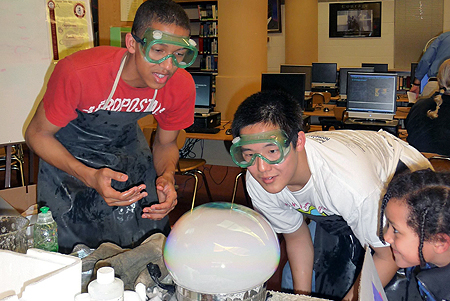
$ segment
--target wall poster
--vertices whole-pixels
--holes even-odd
[[[329,3],[329,37],[381,37],[381,2],[349,2],[345,3]]]

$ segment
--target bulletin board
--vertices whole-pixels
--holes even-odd
[[[14,143],[24,141],[23,134],[24,124],[31,112],[37,99],[42,97],[45,78],[49,76],[52,68],[52,55],[46,13],[45,1],[14,0],[16,1],[0,1],[0,27],[2,31],[0,42],[0,101],[1,105],[0,116],[0,144]]]
[[[82,0],[77,1],[47,0],[15,0],[13,1],[0,1],[0,24],[2,31],[0,42],[0,101],[1,105],[0,116],[0,145],[23,142],[24,138],[23,134],[45,92],[46,84],[57,61],[53,59],[55,54],[53,50],[55,41],[65,43],[63,47],[59,47],[59,59],[70,53],[68,42],[79,38],[77,33],[60,37],[65,31],[63,27],[74,29],[64,18],[60,17],[52,23],[49,15],[50,8],[58,9],[62,3],[74,2],[75,8],[73,14],[88,19],[86,30],[90,30],[88,39],[92,39],[92,23],[90,17],[90,2]],[[52,41],[52,33],[53,33],[60,34],[59,38]],[[76,3],[82,3],[83,7],[77,6]],[[53,24],[53,32],[49,23]]]

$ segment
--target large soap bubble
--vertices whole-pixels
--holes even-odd
[[[280,257],[280,250],[277,235],[264,217],[250,208],[240,205],[222,202],[224,203],[208,203],[197,207],[191,212],[185,213],[175,224],[166,241],[164,252],[164,261],[174,281],[177,285],[192,291],[209,294],[240,292],[251,289],[267,281],[276,270]]]

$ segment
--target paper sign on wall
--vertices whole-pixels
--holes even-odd
[[[49,0],[47,3],[47,15],[50,25],[53,54],[53,59],[58,60],[63,58],[80,50],[87,49],[93,47],[93,35],[91,10],[89,1],[77,0],[73,1],[69,0]]]

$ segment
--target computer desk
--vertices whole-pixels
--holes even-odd
[[[334,112],[334,108],[337,106],[334,104],[323,104],[318,107],[316,106],[315,110],[313,111],[305,111],[304,110],[303,115],[307,116],[326,117],[335,117]],[[397,107],[397,110],[395,116],[394,114],[394,119],[403,120],[401,119],[406,119],[410,109],[410,107]],[[322,111],[325,107],[329,109],[329,111],[328,112]]]
[[[186,133],[186,138],[197,139],[211,140],[228,141],[232,141],[233,138],[232,135],[228,135],[226,134],[226,130],[231,128],[231,121],[221,121],[221,125],[218,127],[220,130],[219,132],[214,134],[208,133]],[[155,130],[157,126],[156,122],[155,124],[146,125],[141,128],[145,132],[147,128],[148,129]]]

